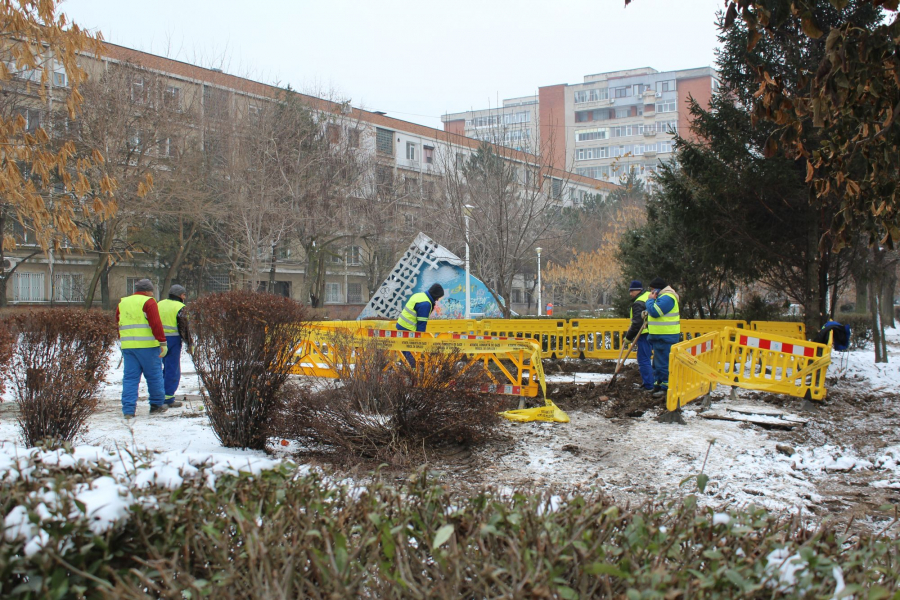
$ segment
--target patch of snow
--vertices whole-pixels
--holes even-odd
[[[713,525],[728,525],[731,521],[731,517],[726,513],[715,513],[713,516]]]

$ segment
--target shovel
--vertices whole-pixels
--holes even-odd
[[[634,342],[630,344],[627,354],[626,353],[623,359],[623,355],[626,347],[624,343],[620,351],[617,365],[615,370],[613,376],[608,383],[605,389],[607,390],[611,389],[624,363],[630,356],[637,344],[637,336]],[[647,321],[645,317],[638,335],[645,329]]]

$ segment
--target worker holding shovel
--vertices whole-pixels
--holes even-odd
[[[650,290],[643,290],[642,281],[634,280],[630,283],[629,292],[633,302],[630,315],[631,325],[625,335],[626,340],[637,344],[637,358],[643,389],[653,391],[655,381],[651,359],[652,350],[649,340],[649,332],[646,320],[646,302],[650,295]]]

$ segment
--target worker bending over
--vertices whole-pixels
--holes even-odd
[[[444,296],[444,289],[440,284],[436,283],[431,286],[427,292],[419,292],[412,295],[401,312],[396,325],[396,330],[415,332],[426,332],[428,321],[436,303]],[[415,360],[410,352],[402,352],[410,366],[415,367]]]

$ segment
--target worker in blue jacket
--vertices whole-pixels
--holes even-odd
[[[651,292],[646,302],[646,308],[648,315],[648,323],[649,339],[653,352],[653,366],[655,382],[652,394],[655,397],[665,397],[668,391],[669,359],[671,346],[680,341],[681,330],[680,326],[679,297],[673,288],[669,287],[662,278],[656,277],[650,283]]]
[[[429,318],[434,309],[435,303],[444,296],[444,289],[440,284],[436,283],[431,286],[427,292],[414,293],[407,302],[396,323],[396,329],[401,331],[426,332]],[[411,367],[415,367],[415,360],[410,352],[403,353]]]

